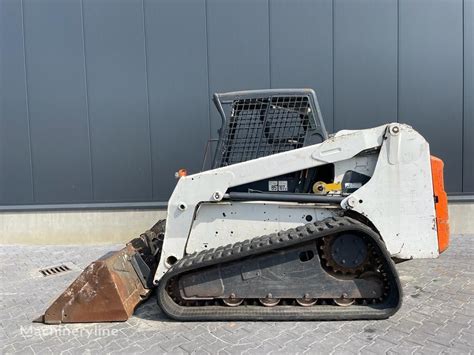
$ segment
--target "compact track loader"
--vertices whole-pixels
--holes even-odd
[[[326,320],[383,319],[395,313],[401,305],[402,291],[393,259],[435,258],[449,246],[449,231],[446,194],[443,185],[443,162],[430,155],[429,146],[423,137],[407,124],[392,123],[365,130],[344,130],[328,137],[314,91],[307,89],[263,90],[215,94],[214,99],[223,121],[211,170],[187,176],[184,170],[177,173],[178,181],[169,201],[167,219],[159,222],[150,230],[128,243],[124,249],[91,264],[49,308],[40,319],[44,323],[122,321],[131,315],[135,307],[155,290],[159,306],[169,317],[179,320]]]

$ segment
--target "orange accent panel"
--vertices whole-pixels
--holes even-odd
[[[449,238],[450,234],[449,227],[448,204],[447,199],[447,195],[444,189],[444,181],[443,172],[444,164],[442,160],[434,156],[431,156],[431,164],[435,204],[437,228],[439,253],[441,253],[447,249],[449,245]]]

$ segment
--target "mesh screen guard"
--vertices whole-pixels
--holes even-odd
[[[257,90],[214,94],[214,101],[222,119],[222,125],[213,164],[214,168],[225,166],[282,152],[321,142],[327,138],[327,133],[321,115],[315,91],[308,89],[295,89],[273,90]]]

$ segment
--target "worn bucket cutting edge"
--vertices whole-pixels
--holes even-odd
[[[143,252],[143,248],[136,249],[145,242],[140,238],[136,238],[119,251],[108,254],[90,264],[79,276],[52,304],[46,311],[44,315],[34,321],[49,324],[71,323],[82,322],[101,322],[126,321],[133,313],[136,306],[148,298],[152,290],[146,287],[143,281],[143,276],[139,276],[132,262]]]

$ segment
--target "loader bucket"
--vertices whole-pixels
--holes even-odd
[[[46,311],[44,315],[34,321],[52,324],[86,322],[101,322],[126,321],[132,314],[136,306],[149,297],[152,290],[151,282],[157,264],[155,256],[156,249],[149,247],[149,240],[144,236],[134,239],[119,251],[107,254],[89,265],[79,276],[52,304]]]

